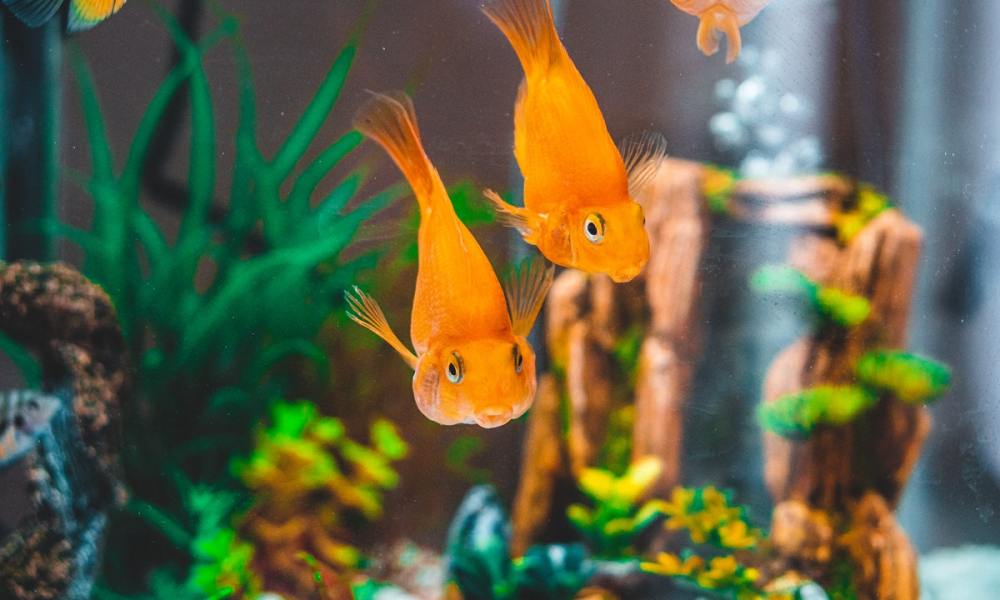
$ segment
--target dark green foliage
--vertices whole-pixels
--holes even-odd
[[[32,389],[39,389],[42,382],[42,369],[36,357],[30,352],[4,334],[0,332],[0,351],[8,357],[24,378],[26,387]]]
[[[751,278],[751,286],[754,291],[764,296],[781,296],[790,297],[802,302],[823,322],[847,328],[858,325],[868,317],[871,307],[867,299],[838,289],[820,286],[797,270],[786,266],[769,265],[759,268]]]
[[[487,482],[490,478],[490,470],[473,466],[469,463],[474,457],[482,453],[484,449],[484,444],[481,438],[470,435],[462,435],[450,444],[445,454],[445,464],[447,468],[472,483],[479,484]]]
[[[764,428],[781,436],[794,439],[808,438],[819,425],[843,425],[853,420],[858,414],[871,408],[877,400],[877,396],[865,388],[858,386],[819,386],[783,396],[769,403],[761,405],[759,409],[759,418]]]
[[[878,391],[888,393],[900,401],[910,404],[920,404],[932,402],[946,392],[951,383],[951,372],[947,365],[931,359],[900,351],[886,350],[877,350],[866,353],[859,361],[857,367],[858,378],[864,384]]]
[[[571,600],[595,572],[595,565],[587,556],[585,549],[579,545],[536,546],[529,549],[524,556],[512,561],[509,552],[510,527],[507,516],[494,489],[489,486],[476,486],[466,495],[450,526],[446,547],[448,580],[456,584],[465,600],[521,600],[526,599]]]
[[[328,367],[324,352],[312,341],[326,319],[341,313],[342,293],[378,256],[369,252],[346,260],[342,255],[363,222],[403,192],[397,185],[365,201],[354,200],[364,180],[364,170],[351,171],[328,191],[320,191],[321,182],[361,143],[361,135],[353,131],[332,142],[310,163],[302,160],[336,103],[357,49],[357,39],[350,40],[333,62],[317,92],[272,160],[264,157],[256,141],[257,116],[251,72],[234,19],[226,18],[198,44],[188,39],[171,16],[157,9],[183,57],[149,101],[123,166],[115,166],[93,78],[79,54],[73,61],[90,142],[92,169],[83,186],[94,202],[91,229],[83,231],[52,223],[53,227],[84,249],[86,274],[104,287],[116,306],[136,369],[135,399],[125,403],[125,462],[129,484],[141,515],[165,515],[182,524],[198,521],[175,478],[164,478],[162,473],[181,472],[190,479],[245,494],[228,470],[229,458],[249,451],[252,426],[267,413],[269,404],[292,386],[285,365],[293,358],[304,359],[324,381]],[[173,241],[140,203],[140,178],[156,130],[170,101],[187,84],[191,108],[187,207]],[[231,42],[236,56],[240,100],[236,147],[228,200],[216,203],[217,171],[215,112],[202,56],[225,39]],[[114,521],[107,562],[109,583],[126,588],[138,588],[153,565],[163,563],[163,553],[133,543],[146,533],[134,518]],[[174,558],[181,565],[206,558],[207,554],[181,546]],[[388,456],[400,452],[393,440],[376,432],[376,441]],[[215,539],[230,525],[223,522],[207,539]]]

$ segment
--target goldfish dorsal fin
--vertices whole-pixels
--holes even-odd
[[[489,0],[483,9],[488,18],[502,31],[513,47],[526,73],[530,74],[539,67],[546,68],[558,54],[561,43],[558,36],[551,7],[549,0]]]
[[[490,202],[494,209],[498,220],[504,225],[515,229],[527,240],[532,240],[537,233],[536,228],[532,223],[531,212],[528,208],[517,207],[510,204],[501,198],[497,193],[490,189],[485,189],[483,192],[485,198]]]
[[[423,149],[412,100],[403,92],[394,91],[386,93],[372,93],[372,97],[359,110],[354,119],[354,127],[381,145],[389,154],[406,177],[422,206],[428,202],[433,193],[444,189],[437,173]]]
[[[411,368],[416,369],[417,357],[409,350],[392,330],[379,304],[371,297],[355,286],[352,295],[351,291],[345,292],[345,298],[348,304],[347,316],[352,320],[380,337],[399,353],[404,360]]]
[[[666,140],[662,135],[656,132],[644,132],[628,136],[622,141],[619,147],[625,166],[628,178],[628,189],[631,197],[635,198],[657,173],[666,155]]]
[[[530,332],[540,311],[546,296],[554,278],[554,266],[550,264],[540,256],[524,259],[521,264],[514,268],[506,279],[504,286],[512,321],[513,331],[516,336],[527,336]]]

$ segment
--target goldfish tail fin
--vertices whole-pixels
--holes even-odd
[[[484,13],[503,33],[513,47],[527,75],[540,68],[546,70],[552,60],[559,56],[561,48],[549,0],[491,0],[483,9]]]
[[[484,189],[483,194],[493,207],[498,220],[503,225],[516,229],[530,244],[537,233],[538,228],[532,213],[529,209],[511,205],[491,189]]]
[[[739,24],[736,14],[731,10],[721,5],[716,5],[703,12],[700,16],[700,23],[697,35],[698,48],[707,56],[713,55],[718,51],[720,43],[720,34],[727,36],[727,53],[726,62],[731,63],[735,61],[741,50],[741,38]]]
[[[627,173],[629,194],[634,200],[641,191],[655,176],[667,154],[666,150],[667,144],[665,138],[658,132],[644,132],[639,134],[630,135],[619,144],[619,150],[622,156]]]
[[[510,311],[514,335],[526,337],[530,332],[540,311],[554,278],[554,267],[539,255],[525,260],[519,265],[513,269],[505,281],[504,288]]]
[[[24,23],[30,27],[39,27],[55,16],[62,4],[63,0],[3,0],[3,4],[19,19]]]
[[[349,291],[345,292],[345,299],[348,305],[347,315],[351,320],[372,332],[381,338],[400,354],[403,359],[411,368],[416,369],[417,359],[413,352],[408,349],[393,331],[377,301],[355,286],[353,290],[353,294]]]
[[[443,183],[424,151],[421,141],[414,107],[411,99],[404,92],[391,92],[387,93],[375,93],[356,113],[353,124],[356,129],[382,146],[401,170],[413,189],[419,201],[423,207],[435,193],[444,190]]]

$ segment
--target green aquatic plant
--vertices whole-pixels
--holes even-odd
[[[533,546],[523,556],[512,559],[510,555],[510,523],[495,491],[491,486],[476,486],[466,495],[450,526],[446,546],[448,584],[458,588],[464,600],[571,600],[595,572],[596,567],[581,544]]]
[[[867,353],[858,361],[856,369],[859,381],[874,390],[889,394],[906,404],[922,404],[934,401],[948,390],[951,380],[951,372],[947,365],[931,359],[901,351],[889,350],[875,350]]]
[[[273,406],[270,423],[257,429],[255,448],[248,458],[234,462],[233,471],[254,495],[253,505],[241,519],[241,533],[257,547],[258,569],[262,574],[294,579],[301,588],[306,586],[316,570],[335,575],[361,568],[365,562],[362,552],[349,543],[351,516],[355,515],[368,522],[382,516],[384,493],[398,485],[398,475],[392,464],[407,456],[408,448],[390,421],[376,420],[369,431],[370,446],[351,440],[339,419],[320,415],[313,404],[306,402],[281,402]],[[307,571],[308,562],[289,560],[305,553],[317,563]]]
[[[455,439],[448,447],[445,454],[445,465],[448,469],[466,480],[476,484],[486,483],[491,477],[491,472],[487,469],[474,466],[470,463],[474,457],[481,454],[486,448],[481,438],[471,435],[462,435]]]
[[[851,209],[833,214],[833,224],[839,240],[842,244],[847,244],[872,220],[884,211],[892,207],[887,195],[880,193],[872,185],[862,183],[858,187],[854,205]]]
[[[693,542],[700,544],[708,543],[720,548],[734,550],[745,550],[754,548],[763,539],[763,533],[750,524],[745,507],[733,503],[730,494],[722,491],[713,486],[698,488],[677,487],[673,490],[670,500],[661,504],[660,509],[667,518],[663,526],[669,530],[686,530]]]
[[[730,210],[730,200],[738,178],[734,171],[713,165],[705,165],[703,169],[704,173],[702,181],[702,194],[705,199],[710,211],[717,214],[728,214]]]
[[[93,77],[79,53],[72,58],[90,143],[91,173],[72,177],[93,200],[93,219],[87,231],[49,222],[53,230],[80,246],[84,253],[84,271],[111,295],[129,344],[130,362],[136,369],[134,399],[123,402],[127,482],[135,499],[183,521],[192,521],[175,481],[160,474],[179,470],[195,481],[238,491],[239,484],[226,469],[232,457],[247,453],[252,440],[245,433],[266,414],[274,399],[310,386],[309,364],[317,386],[328,381],[329,361],[315,340],[324,322],[342,315],[342,292],[379,258],[378,248],[346,254],[361,224],[403,192],[395,185],[366,199],[361,193],[367,174],[363,167],[339,175],[331,186],[324,183],[363,141],[353,130],[327,143],[312,160],[306,156],[335,106],[358,49],[359,38],[355,32],[334,60],[303,113],[273,155],[266,157],[256,138],[259,120],[250,66],[235,19],[222,16],[217,27],[197,42],[187,38],[172,16],[155,7],[182,57],[154,93],[140,121],[124,163],[116,166]],[[151,150],[151,143],[173,97],[187,89],[191,120],[186,189],[189,198],[175,235],[160,226],[140,199],[141,176]],[[235,52],[240,103],[232,158],[218,153],[214,102],[204,64],[206,53],[227,40]],[[104,580],[112,587],[135,590],[165,555],[151,546],[134,548],[130,541],[144,534],[143,519],[113,520]],[[227,197],[217,199],[219,160],[233,161]],[[167,559],[183,566],[196,560],[188,545],[175,543],[176,549]],[[363,461],[369,459],[364,451],[346,449]]]
[[[664,514],[664,504],[659,501],[641,502],[662,472],[662,463],[656,457],[648,457],[633,463],[621,477],[616,477],[612,472],[594,468],[585,469],[578,478],[578,486],[594,503],[593,508],[580,504],[571,504],[567,509],[567,516],[570,522],[584,538],[594,555],[599,558],[618,559],[634,555],[633,543],[647,528]]]
[[[765,541],[765,533],[751,524],[746,508],[733,502],[731,494],[712,486],[702,487],[678,487],[673,490],[670,500],[662,503],[662,509],[667,518],[663,525],[670,531],[686,531],[692,543],[703,547],[684,549],[678,553],[660,552],[653,559],[640,562],[640,569],[647,573],[670,578],[711,595],[739,600],[796,600],[800,598],[799,591],[812,584],[790,573],[762,586],[760,572],[748,562],[753,552],[759,549]]]
[[[792,267],[777,265],[767,265],[757,270],[751,277],[751,288],[757,293],[767,296],[785,296],[795,298],[805,303],[821,321],[846,328],[853,327],[863,322],[869,316],[871,309],[869,301],[863,297],[835,288],[821,286]]]
[[[866,387],[850,385],[824,385],[784,395],[759,407],[758,416],[764,428],[783,437],[794,439],[806,439],[819,425],[843,425],[852,421],[860,414],[874,406],[879,397]]]

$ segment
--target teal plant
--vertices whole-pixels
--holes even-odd
[[[621,477],[616,477],[612,472],[594,468],[585,469],[578,478],[578,485],[594,504],[591,508],[582,504],[571,504],[566,511],[570,522],[584,538],[595,557],[606,559],[620,559],[635,555],[634,542],[646,529],[664,514],[663,502],[653,500],[642,502],[642,498],[646,495],[662,471],[662,464],[655,457],[647,457],[632,464]]]
[[[751,276],[751,286],[754,291],[764,296],[785,296],[795,298],[808,306],[821,322],[847,328],[853,327],[863,322],[870,315],[871,306],[867,299],[836,288],[822,286],[807,277],[799,271],[791,267],[776,265],[769,265],[760,268]]]
[[[85,273],[105,288],[115,304],[136,370],[135,398],[126,402],[124,460],[133,500],[184,523],[192,520],[179,487],[161,473],[177,471],[202,484],[239,491],[243,488],[227,469],[231,456],[247,453],[252,439],[244,434],[267,413],[273,399],[309,384],[300,363],[311,365],[318,381],[327,381],[328,359],[314,340],[324,322],[341,314],[342,292],[379,258],[377,250],[344,254],[362,223],[403,192],[396,185],[365,199],[359,195],[366,178],[363,167],[347,173],[329,188],[323,183],[361,143],[361,134],[352,131],[329,143],[312,160],[305,159],[337,101],[358,49],[358,35],[354,34],[334,60],[311,101],[274,155],[266,157],[257,142],[258,115],[251,71],[235,19],[223,16],[215,29],[196,42],[187,38],[170,15],[157,8],[182,57],[151,98],[122,165],[115,165],[94,80],[79,53],[72,59],[90,142],[91,173],[71,175],[93,201],[93,219],[87,231],[49,222],[50,226],[83,249]],[[150,151],[150,143],[171,99],[183,89],[189,90],[191,120],[187,186],[188,202],[175,235],[169,235],[140,202],[140,176]],[[228,198],[217,200],[219,164],[215,109],[204,65],[204,55],[227,40],[236,55],[239,106]],[[144,521],[162,533],[157,524],[143,517],[151,512],[143,509],[113,522],[106,569],[106,584],[125,589],[138,588],[153,565],[164,561],[164,552],[133,548],[131,541],[143,534]],[[196,560],[188,545],[177,544],[169,560],[183,566]]]
[[[596,565],[588,556],[585,547],[578,545],[532,546],[523,556],[511,559],[509,546],[510,528],[508,518],[494,490],[488,486],[477,486],[468,493],[451,524],[446,545],[449,586],[457,587],[463,600],[571,600],[596,571]]]

